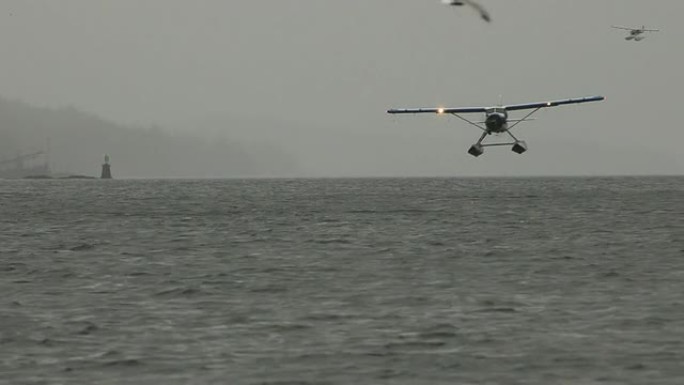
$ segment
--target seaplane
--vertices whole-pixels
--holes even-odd
[[[647,29],[644,25],[640,28],[633,28],[618,26],[612,26],[612,28],[618,29],[625,30],[629,31],[629,35],[624,39],[630,41],[628,40],[641,41],[647,37],[643,33],[650,32],[660,32],[656,29]]]
[[[526,152],[528,148],[526,142],[518,139],[511,131],[514,127],[523,122],[528,121],[533,114],[542,109],[564,105],[603,101],[604,96],[588,96],[590,97],[575,98],[542,102],[490,107],[472,107],[450,108],[439,107],[435,108],[418,108],[388,109],[387,114],[421,114],[425,113],[441,115],[450,114],[479,129],[483,132],[478,141],[469,148],[468,153],[474,157],[478,157],[483,154],[486,147],[501,146],[512,146],[512,151],[518,154]],[[511,138],[513,142],[484,142],[489,135],[498,135],[505,134]],[[531,110],[520,119],[509,119],[509,111]],[[484,121],[474,121],[461,115],[473,113],[484,114]]]

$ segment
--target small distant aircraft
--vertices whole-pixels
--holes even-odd
[[[647,37],[643,34],[646,32],[660,32],[656,29],[646,29],[645,25],[640,28],[633,28],[617,26],[612,26],[612,28],[630,31],[630,34],[624,40],[628,40],[641,41]]]
[[[489,13],[482,6],[476,2],[471,0],[442,0],[442,3],[452,6],[459,6],[468,5],[472,7],[477,10],[480,15],[482,19],[488,22],[491,22],[491,18]]]
[[[423,108],[401,109],[391,109],[386,112],[390,114],[403,114],[434,113],[440,115],[447,114],[451,114],[483,131],[482,135],[476,143],[469,148],[468,153],[476,157],[483,155],[485,147],[498,146],[505,146],[512,145],[512,151],[521,154],[527,151],[527,146],[525,142],[520,140],[513,135],[510,130],[520,123],[529,120],[528,118],[536,112],[543,108],[553,107],[562,105],[583,103],[601,101],[605,99],[603,96],[591,96],[589,97],[568,99],[544,102],[491,107],[441,108]],[[506,133],[513,139],[513,142],[499,143],[482,143],[488,135]],[[512,120],[508,119],[508,111],[533,110],[521,119]],[[474,122],[460,115],[469,113],[485,113],[485,120],[481,122]],[[507,124],[513,122],[511,126]]]

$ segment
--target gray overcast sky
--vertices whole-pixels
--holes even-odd
[[[439,0],[210,0],[3,0],[0,15],[0,95],[42,106],[73,106],[120,123],[161,126],[203,134],[208,130],[244,140],[272,140],[299,157],[304,175],[464,175],[617,174],[684,173],[684,125],[681,121],[684,52],[682,48],[684,3],[680,0],[480,0],[493,16],[493,24],[484,23],[472,9],[443,6]],[[482,158],[474,159],[465,152],[480,133],[454,118],[431,116],[388,116],[384,110],[393,107],[497,105],[501,94],[504,104],[591,95],[606,95],[606,102],[555,108],[538,113],[537,120],[515,129],[531,148],[523,157],[502,148],[489,149]],[[624,32],[609,28],[612,24],[643,25],[664,30],[637,44],[623,40]]]

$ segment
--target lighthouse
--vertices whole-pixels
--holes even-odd
[[[110,164],[109,163],[110,159],[108,155],[105,155],[104,160],[104,164],[102,164],[101,180],[102,179],[112,179],[111,170]]]

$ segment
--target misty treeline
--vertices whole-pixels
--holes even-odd
[[[0,160],[13,158],[17,155],[40,151],[48,152],[46,159],[54,172],[98,176],[105,153],[110,155],[114,177],[180,177],[184,178],[276,176],[291,174],[295,168],[295,161],[278,147],[268,143],[239,143],[226,136],[215,135],[207,137],[171,133],[158,127],[127,127],[109,122],[71,107],[55,109],[34,107],[23,102],[0,98]]]

